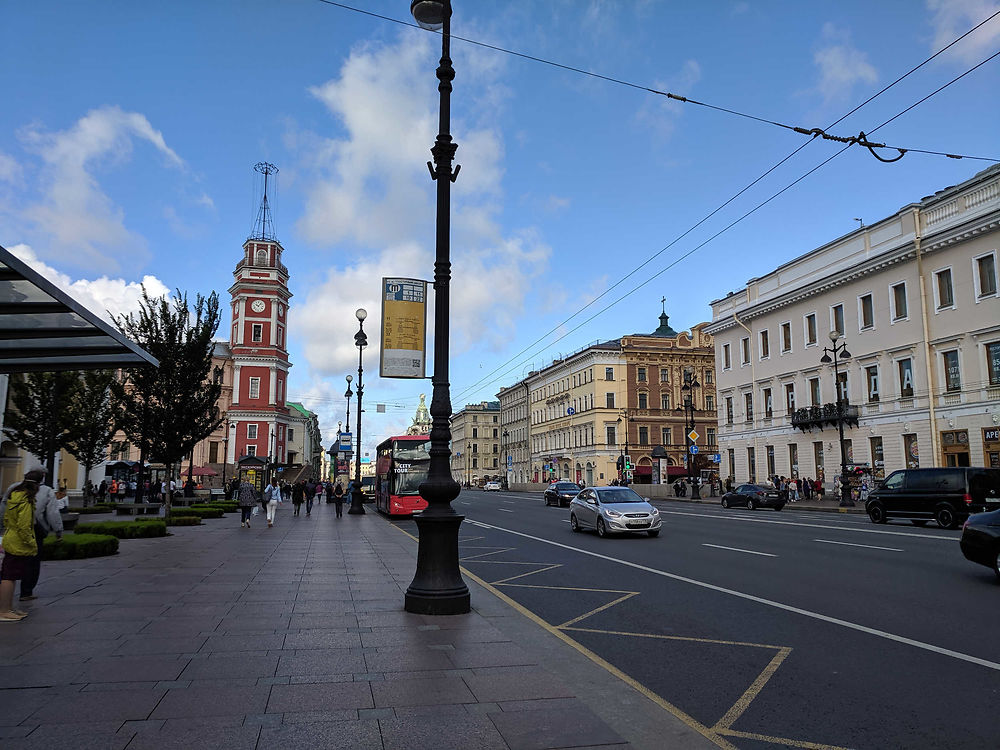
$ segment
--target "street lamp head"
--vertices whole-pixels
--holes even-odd
[[[824,364],[828,364],[832,362],[833,361],[829,354],[824,354],[820,361],[820,362]]]
[[[346,376],[346,380],[349,386],[353,379],[352,375],[349,374]]]
[[[841,334],[836,330],[831,330],[829,333],[829,339],[835,343],[839,339]]]
[[[363,308],[357,309],[355,314],[357,319],[362,322],[366,319],[367,315],[367,311]]]
[[[425,29],[435,31],[441,29],[444,23],[445,13],[451,10],[446,8],[447,3],[442,0],[411,0],[411,13],[418,25]]]
[[[845,349],[843,349],[840,354],[839,357],[842,359],[847,359],[851,358],[852,355]]]
[[[363,331],[359,331],[359,332],[355,334],[355,342],[357,347],[361,349],[365,348],[368,344],[368,340],[366,335]]]

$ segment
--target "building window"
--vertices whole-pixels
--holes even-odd
[[[498,460],[497,458],[493,458],[493,468],[498,468]]]
[[[784,386],[787,413],[791,414],[795,409],[795,387],[793,383],[789,383]]]
[[[615,408],[615,394],[612,392],[607,392],[606,395],[606,408]]]
[[[772,388],[763,388],[764,414],[765,418],[770,419],[773,417]]]
[[[605,367],[605,381],[614,381],[614,369],[611,367]]]
[[[735,478],[735,449],[730,448],[727,452],[728,456],[728,460],[729,472]]]
[[[478,457],[473,457],[472,460],[472,468],[478,468]]]
[[[246,456],[257,456],[257,445],[246,445]]]
[[[951,269],[945,269],[935,273],[935,293],[938,310],[954,307],[954,302]]]
[[[792,477],[798,477],[798,461],[797,444],[792,443],[788,445],[789,462],[790,472]]]
[[[959,355],[957,350],[953,350],[942,353],[945,372],[946,391],[952,392],[961,390],[961,384],[959,360]]]
[[[901,282],[892,286],[891,285],[892,308],[892,317],[893,321],[905,320],[908,316],[906,286],[905,282]]]
[[[845,332],[844,315],[844,308],[842,304],[838,304],[838,305],[831,307],[831,329],[843,336]]]
[[[840,401],[849,402],[850,400],[849,395],[848,372],[840,372],[837,376],[837,393],[838,403]]]
[[[493,453],[495,454],[499,452],[498,449],[498,444],[493,444]]]
[[[755,449],[752,446],[747,448],[749,483],[756,483]]]
[[[671,428],[661,428],[661,444],[664,446],[668,446],[672,444],[672,432]]]
[[[648,409],[648,394],[645,392],[640,392],[638,395],[638,409]]]
[[[812,313],[805,316],[804,320],[805,322],[804,330],[805,334],[805,342],[807,346],[814,345],[817,343],[817,326],[815,313]]]
[[[660,382],[665,383],[669,381],[669,372],[668,368],[660,368]]]
[[[713,370],[706,370],[704,374],[704,383],[709,384],[714,384],[714,377]]]
[[[478,428],[474,427],[472,430],[472,437],[474,438],[478,438]]]
[[[708,411],[714,411],[715,407],[714,396],[710,395],[705,395],[705,409]]]
[[[218,463],[219,451],[219,443],[216,441],[210,441],[209,446],[209,463]]]
[[[752,393],[744,393],[745,409],[745,422],[750,423],[753,419],[753,398]]]
[[[743,337],[741,340],[741,363],[745,365],[750,363],[750,341],[749,337]]]
[[[708,446],[716,446],[716,428],[706,428],[706,440]]]
[[[606,426],[606,445],[616,445],[616,426]]]
[[[820,379],[818,377],[809,379],[810,399],[810,406],[817,406],[821,405],[821,400]]]
[[[637,382],[647,382],[647,367],[637,367]]]
[[[294,428],[289,426],[288,431],[288,441],[290,442],[294,441]]]
[[[248,395],[249,399],[258,399],[260,396],[260,387],[261,377],[249,377],[249,393]]]
[[[900,397],[905,398],[913,398],[914,394],[912,364],[911,358],[898,360],[898,371],[899,377]]]
[[[865,371],[869,403],[875,403],[879,401],[879,383],[878,366],[868,366]]]
[[[251,341],[257,343],[262,342],[262,337],[263,325],[255,323],[256,324],[252,324],[252,334]]]
[[[975,259],[976,267],[976,274],[977,296],[980,298],[995,295],[997,292],[997,278],[995,254],[991,253]]]
[[[670,410],[670,394],[661,394],[661,410]]]
[[[639,445],[644,446],[649,444],[648,430],[648,426],[640,426],[638,429],[638,433]]]
[[[777,474],[775,464],[774,445],[767,445],[765,448],[766,454],[767,472],[769,477],[773,477]]]
[[[813,443],[814,462],[815,470],[818,478],[822,478],[825,466],[824,457],[823,445],[822,441],[817,441]]]
[[[472,446],[472,453],[476,454],[477,452],[478,454],[478,443],[473,443]]]
[[[258,435],[258,424],[247,424],[247,440],[253,440],[257,439]]]
[[[990,386],[1000,386],[1000,342],[994,342],[986,345],[985,348]]]
[[[792,351],[792,343],[791,322],[785,322],[781,324],[781,351],[785,353]]]
[[[499,434],[498,432],[498,428],[494,428],[492,431],[492,436],[494,439],[498,438]]]
[[[766,330],[762,330],[759,335],[760,341],[760,358],[763,360],[769,358],[769,332]]]
[[[731,349],[730,344],[727,343],[722,345],[722,349],[723,369],[727,370],[731,369]]]
[[[873,298],[871,294],[867,294],[859,297],[859,314],[861,326],[861,330],[866,330],[874,328]]]
[[[729,425],[733,425],[734,421],[733,401],[732,397],[726,397],[726,423]]]

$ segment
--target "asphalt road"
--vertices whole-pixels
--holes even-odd
[[[658,501],[665,524],[660,537],[599,538],[591,533],[571,533],[568,510],[545,506],[540,494],[463,492],[453,506],[467,517],[459,539],[463,567],[601,658],[675,714],[724,747],[983,748],[1000,746],[1000,639],[995,628],[1000,590],[990,569],[966,562],[958,546],[959,532],[898,522],[876,527],[866,517],[785,509],[752,511]],[[415,534],[413,521],[398,522]]]

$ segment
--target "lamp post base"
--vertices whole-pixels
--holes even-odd
[[[405,595],[405,611],[418,614],[437,615],[452,615],[469,613],[471,608],[470,594],[459,570],[458,537],[459,527],[464,518],[461,514],[441,516],[415,516],[419,534],[417,572]]]
[[[363,504],[363,492],[359,489],[355,489],[351,495],[351,504],[347,512],[350,515],[362,515],[366,514]]]

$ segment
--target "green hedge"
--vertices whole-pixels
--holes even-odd
[[[61,541],[57,541],[54,535],[47,536],[43,542],[42,555],[42,560],[57,560],[78,559],[112,555],[118,553],[119,541],[117,537],[101,534],[66,534]]]
[[[166,526],[188,526],[201,525],[201,520],[199,517],[191,515],[187,516],[171,516],[166,519]]]
[[[186,507],[184,508],[171,509],[171,517],[197,517],[202,519],[211,518],[222,518],[224,514],[222,510],[217,508],[197,507]]]
[[[161,537],[166,535],[166,524],[159,518],[137,521],[111,521],[80,523],[75,528],[75,534],[107,534],[121,539],[132,538],[138,538]]]
[[[95,514],[111,512],[116,507],[112,504],[103,503],[85,507],[75,506],[69,506],[67,510],[70,512],[81,514]]]

